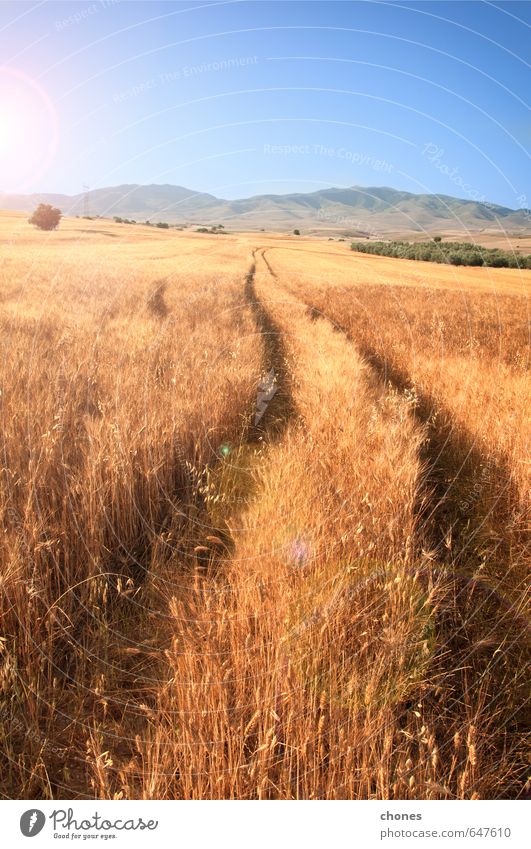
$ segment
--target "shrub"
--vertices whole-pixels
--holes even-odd
[[[495,249],[488,249],[473,243],[461,242],[447,242],[437,241],[439,237],[435,237],[429,242],[410,243],[398,240],[394,241],[354,242],[350,246],[355,251],[398,258],[410,259],[469,266],[482,266],[516,268],[529,268],[531,261],[531,256],[518,256]]]
[[[298,229],[294,229],[293,232],[293,234],[299,236],[300,234],[300,230]]]
[[[62,213],[59,209],[48,204],[39,204],[29,220],[29,223],[34,225],[39,229],[47,231],[55,230],[58,226],[62,216]]]
[[[169,229],[169,224],[166,222],[158,222],[156,225],[156,227],[164,229]]]

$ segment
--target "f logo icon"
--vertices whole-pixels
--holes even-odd
[[[44,826],[46,819],[45,814],[41,811],[37,809],[30,809],[23,813],[20,819],[20,829],[23,835],[28,837],[32,837],[38,834]]]

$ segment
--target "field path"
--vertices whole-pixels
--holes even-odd
[[[292,394],[291,380],[283,337],[280,327],[265,308],[256,291],[257,262],[263,260],[269,273],[273,274],[262,249],[254,249],[253,254],[253,262],[246,276],[245,283],[245,297],[252,310],[263,347],[263,358],[264,372],[269,375],[273,370],[272,378],[275,382],[275,391],[270,400],[265,398],[266,407],[251,437],[255,439],[265,431],[269,431],[278,438],[295,412]]]
[[[391,457],[401,445],[401,456],[391,476],[407,480],[406,493],[416,490],[416,473],[415,451],[423,436],[408,416],[407,405],[401,405],[399,410],[385,410],[387,389],[378,381],[350,342],[325,321],[313,322],[304,304],[290,292],[268,259],[268,248],[262,246],[253,250],[254,263],[246,279],[246,291],[258,325],[265,337],[266,366],[275,368],[284,396],[272,401],[271,419],[282,413],[282,432],[289,424],[288,441],[304,438],[323,445],[323,455],[312,457],[312,465],[317,464],[320,471],[303,464],[312,486],[319,488],[329,465],[328,482],[333,487],[333,474],[341,467],[352,471],[352,482],[364,478],[356,466],[357,451],[363,451],[363,444],[384,436]],[[393,488],[382,457],[374,476],[378,481],[381,476],[386,479],[386,486]],[[412,517],[409,513],[402,530],[407,534]],[[392,426],[384,429],[383,420],[390,415]],[[405,464],[413,460],[409,473],[405,473]],[[376,439],[377,423],[381,421],[382,426]],[[377,444],[376,455],[382,450],[382,444]],[[364,492],[359,495],[362,500],[368,493]],[[353,444],[349,445],[349,433]]]
[[[394,365],[388,352],[360,344],[353,336],[348,327],[338,321],[332,310],[325,310],[322,303],[311,294],[311,280],[304,293],[300,285],[288,287],[295,296],[302,299],[308,309],[309,317],[314,321],[319,317],[329,322],[335,330],[344,334],[381,382],[411,400],[410,411],[427,436],[421,444],[420,458],[425,468],[424,485],[419,495],[418,514],[422,521],[422,545],[433,552],[440,561],[465,564],[473,558],[473,547],[481,527],[470,528],[469,518],[458,508],[463,496],[463,483],[485,460],[480,451],[477,438],[462,427],[456,428],[450,411],[441,406],[441,402],[426,390],[421,390],[408,373]],[[509,466],[501,461],[490,460],[489,465],[497,480],[502,482],[508,501],[515,497]],[[508,556],[502,538],[492,547],[502,560]],[[495,503],[490,511],[503,509],[503,504]],[[483,524],[489,520],[489,513],[482,517]],[[270,261],[266,260],[270,269],[275,276]]]
[[[360,345],[347,327],[336,321],[333,312],[321,310],[322,304],[312,296],[312,279],[305,286],[304,275],[292,286],[288,277],[276,271],[275,282],[281,281],[284,291],[304,305],[308,321],[314,324],[316,337],[321,334],[323,325],[344,339],[353,361],[360,359],[365,365],[367,382],[379,384],[382,392],[396,393],[407,409],[408,418],[422,436],[417,443],[418,463],[421,470],[413,508],[416,543],[410,553],[421,562],[431,563],[431,569],[446,583],[437,628],[439,641],[439,675],[445,673],[455,692],[466,698],[481,690],[481,683],[488,673],[498,685],[492,695],[491,707],[511,692],[515,701],[510,717],[519,731],[524,727],[526,698],[522,651],[529,638],[529,624],[522,612],[525,584],[517,581],[506,587],[506,563],[511,551],[504,537],[493,537],[487,562],[482,555],[478,540],[481,533],[488,529],[493,512],[507,511],[506,522],[511,521],[507,505],[516,497],[509,467],[500,460],[488,459],[491,473],[501,485],[504,498],[479,510],[474,522],[460,507],[463,494],[473,488],[477,469],[485,466],[486,461],[473,434],[459,426],[438,398],[415,385],[409,374],[394,365],[388,352]],[[503,650],[491,658],[482,656],[476,646],[503,645]],[[455,672],[449,672],[447,653],[455,659]],[[450,699],[446,709],[458,712],[459,704]],[[463,684],[461,670],[467,668],[468,676]],[[436,676],[436,663],[431,672]]]
[[[357,254],[338,242],[274,234],[169,232],[108,222],[109,236],[67,220],[50,240],[27,228],[10,243],[2,315],[8,353],[2,378],[4,465],[1,506],[6,527],[2,545],[3,686],[0,694],[7,732],[0,755],[7,794],[17,798],[307,799],[457,799],[522,795],[527,773],[524,749],[527,623],[519,575],[525,470],[526,333],[523,291],[530,272],[449,267]]]

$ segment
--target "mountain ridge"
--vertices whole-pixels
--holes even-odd
[[[123,184],[90,191],[89,210],[91,215],[105,217],[120,216],[142,221],[148,220],[182,224],[234,224],[240,229],[265,229],[288,230],[300,225],[309,231],[325,231],[376,236],[394,232],[421,232],[449,228],[459,231],[482,231],[486,229],[503,232],[510,229],[531,232],[531,212],[524,209],[515,210],[501,205],[459,198],[442,194],[417,194],[389,187],[330,187],[310,192],[260,194],[232,200],[170,184]],[[69,195],[58,193],[9,194],[0,192],[0,208],[30,212],[39,203],[50,203],[61,208],[64,215],[84,215],[85,194]]]

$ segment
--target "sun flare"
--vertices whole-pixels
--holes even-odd
[[[28,187],[36,178],[44,173],[52,160],[57,146],[58,135],[56,114],[52,102],[43,88],[28,76],[10,68],[0,66],[0,187],[4,190],[21,191]]]

